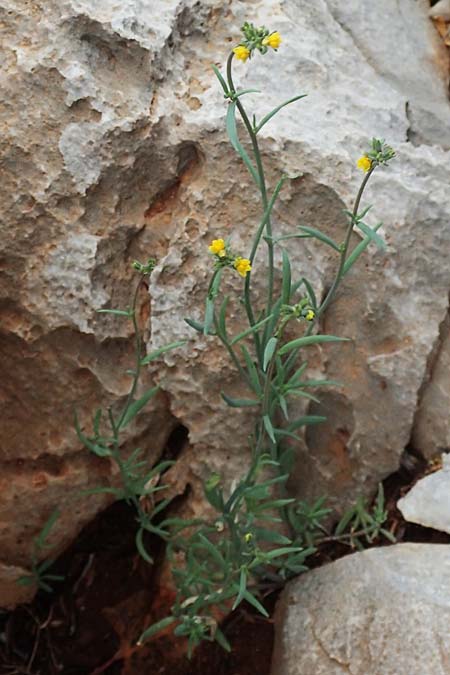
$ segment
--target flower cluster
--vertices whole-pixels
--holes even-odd
[[[151,274],[155,267],[157,262],[154,258],[149,258],[146,263],[141,263],[137,260],[133,261],[132,266],[137,271],[142,274]]]
[[[249,271],[250,272],[252,268],[250,260],[242,257],[233,255],[227,246],[226,242],[222,239],[214,239],[209,246],[209,250],[215,257],[215,261],[216,267],[233,267],[244,279]]]
[[[236,58],[245,62],[249,58],[251,58],[253,52],[256,48],[261,54],[265,54],[269,48],[277,50],[281,43],[281,34],[277,31],[271,32],[265,27],[256,28],[253,24],[247,22],[242,26],[243,40],[233,50],[234,54]]]
[[[304,298],[294,305],[282,305],[281,309],[281,313],[284,317],[289,319],[293,318],[298,319],[304,319],[311,322],[315,319],[316,315],[315,310],[311,307],[310,302],[308,298]]]
[[[383,139],[372,138],[370,150],[357,160],[357,167],[365,172],[367,172],[379,165],[385,165],[395,156],[395,152],[392,147],[386,144]]]

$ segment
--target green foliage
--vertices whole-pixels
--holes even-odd
[[[394,151],[381,140],[372,139],[369,149],[358,164],[365,172],[351,209],[345,211],[348,226],[333,239],[313,226],[299,224],[295,232],[274,237],[271,214],[287,177],[281,175],[272,192],[268,187],[257,135],[281,110],[305,97],[302,93],[278,105],[258,122],[254,114],[250,118],[244,106],[245,96],[256,89],[236,90],[232,70],[234,56],[244,61],[256,52],[264,55],[270,48],[276,50],[282,40],[279,34],[246,22],[242,28],[243,38],[228,58],[225,76],[213,65],[227,105],[226,130],[232,147],[247,169],[260,197],[261,216],[254,233],[248,259],[234,253],[230,240],[217,239],[210,244],[211,270],[203,320],[184,319],[198,334],[219,340],[239,373],[246,391],[239,399],[222,391],[223,403],[231,408],[249,408],[255,410],[255,428],[248,442],[252,454],[246,474],[231,487],[224,484],[220,475],[212,474],[203,487],[212,516],[189,520],[163,515],[171,499],[160,499],[161,478],[171,462],[160,462],[151,469],[138,449],[125,458],[121,450],[121,433],[156,394],[159,387],[152,387],[136,398],[141,369],[169,351],[184,344],[177,341],[144,356],[136,314],[136,304],[143,277],[154,269],[155,261],[151,258],[144,264],[134,261],[133,266],[141,276],[129,310],[100,310],[133,321],[136,358],[128,400],[118,415],[97,411],[92,422],[92,433],[86,434],[75,417],[75,427],[80,440],[90,452],[116,463],[121,480],[117,487],[103,486],[94,491],[108,493],[135,506],[138,525],[136,545],[141,556],[151,564],[152,559],[144,544],[147,531],[165,539],[177,591],[170,615],[142,631],[140,644],[167,629],[188,640],[189,655],[201,641],[216,641],[227,651],[231,647],[218,625],[221,616],[246,601],[267,617],[263,602],[264,593],[307,569],[308,558],[326,541],[339,541],[358,548],[380,536],[393,537],[383,526],[386,516],[382,487],[372,508],[361,498],[343,517],[331,535],[324,526],[332,514],[324,497],[312,504],[290,497],[286,485],[295,462],[295,444],[301,440],[302,428],[325,421],[325,416],[307,413],[292,415],[292,399],[320,403],[313,389],[340,385],[332,380],[307,378],[307,351],[345,342],[346,338],[320,333],[320,318],[335,297],[343,279],[371,242],[383,250],[386,245],[377,232],[381,224],[371,228],[364,219],[370,207],[360,210],[363,193],[373,172],[393,159]],[[321,299],[303,270],[291,264],[289,240],[300,246],[306,238],[313,238],[336,258],[336,273],[326,294]],[[240,317],[239,329],[229,324],[229,311],[234,299],[222,291],[223,283],[229,273],[241,275],[243,283],[239,297]],[[256,300],[252,291],[253,264],[258,254],[258,273],[267,281],[263,297]],[[241,121],[250,143],[241,143]],[[352,249],[354,231],[363,237]],[[275,263],[276,253],[281,253],[281,271]],[[285,338],[288,326],[292,337]]]
[[[31,574],[20,577],[17,581],[18,584],[24,586],[35,586],[39,589],[48,592],[54,591],[50,582],[58,581],[62,581],[65,577],[53,574],[47,571],[54,563],[54,559],[50,558],[45,558],[44,554],[51,546],[47,540],[54,526],[60,515],[59,510],[55,509],[47,520],[38,536],[34,538],[33,543]]]
[[[86,491],[90,493],[100,493],[111,494],[118,500],[124,500],[135,508],[138,527],[136,538],[136,545],[140,554],[149,564],[153,563],[153,559],[145,547],[145,533],[151,533],[166,539],[169,533],[154,522],[155,517],[168,506],[170,499],[159,499],[159,492],[166,488],[160,482],[162,475],[174,463],[170,461],[160,461],[153,467],[149,466],[148,462],[143,456],[142,450],[138,448],[125,457],[121,448],[123,431],[147,405],[159,390],[159,386],[151,387],[135,399],[135,396],[143,367],[159,358],[164,354],[185,345],[185,341],[173,342],[146,355],[142,356],[142,341],[136,314],[138,294],[144,282],[144,277],[152,272],[156,263],[151,257],[145,265],[134,260],[133,267],[141,276],[134,293],[131,308],[125,312],[112,310],[99,310],[120,316],[125,316],[132,321],[135,335],[135,367],[130,372],[132,379],[129,394],[123,407],[116,416],[110,407],[105,415],[102,410],[97,410],[93,418],[92,426],[93,432],[90,436],[84,434],[75,413],[75,428],[79,439],[88,450],[99,457],[108,458],[118,467],[121,482],[117,487],[102,486]],[[105,418],[106,425],[101,424]]]

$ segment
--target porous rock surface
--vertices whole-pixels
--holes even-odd
[[[450,144],[447,53],[427,15],[427,2],[387,1],[361,5],[357,0],[319,0],[313,3],[222,0],[103,0],[0,0],[2,108],[1,300],[2,423],[0,437],[0,563],[28,567],[32,539],[55,506],[66,503],[51,539],[61,549],[104,503],[103,497],[80,497],[80,490],[110,479],[109,465],[86,456],[73,431],[73,407],[78,409],[82,425],[87,429],[92,410],[125,397],[132,349],[130,328],[120,319],[95,314],[99,308],[127,306],[132,282],[131,260],[154,255],[161,261],[151,281],[150,300],[141,298],[141,324],[151,328],[150,348],[188,337],[188,346],[167,356],[148,378],[160,382],[162,394],[130,431],[129,443],[139,444],[152,459],[158,457],[173,426],[182,422],[188,429],[191,443],[172,473],[176,492],[192,484],[191,509],[202,510],[200,483],[214,469],[233,479],[244,469],[250,414],[227,410],[219,391],[237,392],[240,386],[224,352],[212,338],[198,339],[182,320],[188,315],[199,320],[211,266],[206,247],[212,237],[231,235],[234,248],[245,255],[260,212],[250,181],[227,142],[224,127],[226,106],[209,64],[223,64],[230,47],[239,39],[239,28],[246,19],[281,31],[284,40],[280,50],[235,67],[238,86],[263,88],[265,94],[246,97],[258,116],[297,92],[309,94],[261,130],[261,143],[271,187],[282,172],[298,176],[285,185],[273,220],[280,234],[292,231],[299,222],[320,227],[340,241],[344,221],[341,209],[352,201],[360,179],[354,163],[372,135],[386,138],[398,151],[397,162],[374,177],[366,199],[376,202],[374,218],[385,221],[386,254],[369,249],[362,264],[349,278],[338,301],[328,311],[320,329],[352,338],[350,344],[310,352],[316,370],[343,382],[343,388],[323,393],[321,410],[329,421],[307,432],[291,487],[305,498],[329,492],[336,506],[350,500],[355,492],[371,490],[379,479],[395,470],[414,427],[419,435],[423,418],[414,418],[418,400],[427,413],[426,391],[439,375],[439,364],[430,370],[431,354],[440,354],[441,328],[448,312],[450,223],[448,197]],[[305,241],[291,252],[294,273],[308,274],[319,297],[330,282],[337,262],[325,249]],[[257,292],[263,283],[256,260],[254,277]],[[239,320],[240,307],[236,299],[229,314]],[[225,286],[232,295],[237,287],[229,275]],[[450,392],[449,380],[442,375],[444,392]]]
[[[450,656],[450,637],[448,629],[450,618],[450,554],[448,545],[398,544],[393,546],[356,553],[308,573],[289,583],[279,600],[275,616],[276,637],[271,674],[276,675],[445,675],[449,672]]]

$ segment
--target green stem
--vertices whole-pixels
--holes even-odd
[[[346,233],[344,242],[341,249],[341,254],[338,268],[333,282],[325,298],[317,310],[315,320],[310,323],[304,335],[309,336],[312,332],[317,320],[331,303],[343,277],[343,272],[353,231],[355,221],[364,191],[369,179],[375,168],[376,167],[372,167],[365,176],[360,186],[354,204],[352,214]],[[292,351],[285,364],[286,372],[289,373],[294,364],[298,354],[298,349]]]
[[[344,242],[341,249],[341,254],[340,261],[336,275],[332,285],[325,298],[318,309],[316,316],[317,318],[324,312],[331,302],[343,277],[343,272],[345,264],[347,258],[348,250],[356,218],[363,193],[370,177],[373,172],[375,167],[372,167],[365,176],[362,182],[356,197],[352,213],[352,216],[348,225]]]
[[[144,280],[140,278],[135,290],[132,303],[131,312],[131,317],[135,334],[135,352],[136,360],[135,369],[133,372],[133,382],[124,408],[120,416],[118,423],[116,424],[117,430],[119,430],[124,419],[133,400],[137,388],[141,370],[141,360],[142,340],[136,316],[136,310],[138,295]]]
[[[267,193],[264,170],[256,133],[239,98],[235,98],[236,104],[251,141],[259,179],[259,186],[264,213],[267,213],[268,204]],[[268,283],[268,294],[266,316],[270,315],[273,301],[274,271],[274,246],[272,240],[268,239],[267,243],[268,247],[268,264],[269,268]],[[232,74],[232,62],[234,54],[231,52],[227,61],[227,77],[229,89],[232,95],[236,94],[236,90],[234,84]],[[271,219],[269,210],[265,225],[267,235],[271,238],[272,234]],[[255,322],[253,313],[249,302],[250,311],[249,320]],[[250,284],[250,279],[247,288],[249,292]]]

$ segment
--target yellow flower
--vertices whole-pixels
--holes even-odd
[[[280,34],[277,30],[266,37],[262,40],[262,44],[265,46],[269,46],[274,49],[278,49],[281,43],[282,39]]]
[[[248,59],[250,55],[250,51],[248,48],[243,45],[239,45],[232,49],[237,59],[241,60],[244,62]]]
[[[252,267],[249,259],[244,258],[240,257],[237,257],[234,262],[234,266],[235,268],[242,277],[246,277],[247,273],[251,271]]]
[[[312,321],[315,317],[315,313],[312,309],[308,310],[305,316],[306,320],[308,321]]]
[[[214,254],[220,257],[225,257],[226,253],[226,247],[225,243],[223,239],[217,239],[212,241],[211,245],[209,247],[209,251]]]
[[[371,160],[367,155],[363,155],[357,162],[357,167],[362,170],[366,172],[367,172],[371,169],[372,165],[372,161]]]
[[[245,542],[248,543],[252,540],[253,536],[252,533],[249,532],[245,534],[244,537]]]

